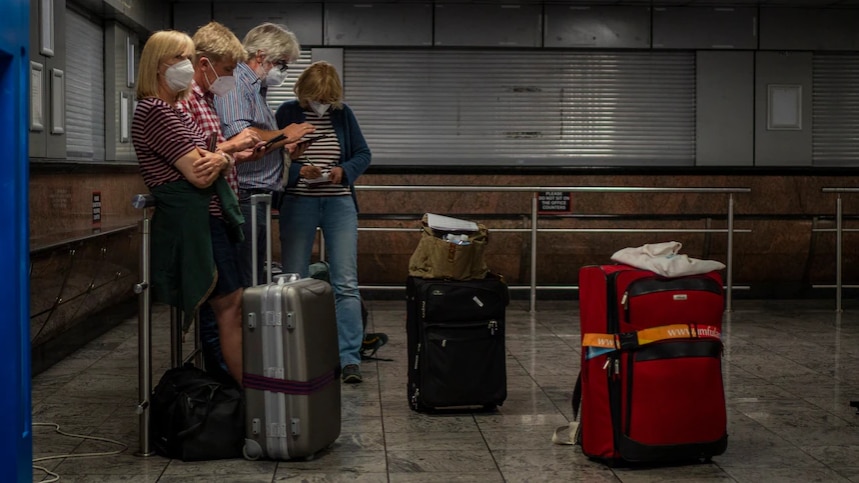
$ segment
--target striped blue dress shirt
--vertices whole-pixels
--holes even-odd
[[[262,82],[254,71],[245,62],[239,62],[235,70],[236,86],[227,96],[215,96],[215,107],[220,118],[224,137],[228,139],[236,135],[246,128],[253,127],[265,130],[277,130],[276,118],[266,102],[265,91],[262,87]],[[283,160],[280,149],[272,151],[257,161],[243,163],[237,166],[239,189],[263,189],[277,191],[282,190]]]

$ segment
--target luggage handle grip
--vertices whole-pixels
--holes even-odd
[[[256,206],[259,204],[264,204],[266,208],[265,212],[267,233],[266,242],[266,258],[267,262],[266,277],[266,283],[271,285],[272,279],[272,267],[271,238],[271,226],[272,194],[253,194],[250,199],[251,204],[252,260],[252,286],[258,285],[258,259],[259,257],[257,245],[258,236],[257,223],[257,211]]]

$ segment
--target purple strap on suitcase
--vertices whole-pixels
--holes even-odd
[[[295,381],[272,378],[245,373],[243,379],[243,384],[245,388],[276,392],[287,394],[300,395],[310,395],[324,388],[336,378],[336,371],[332,370],[327,373],[308,381]]]

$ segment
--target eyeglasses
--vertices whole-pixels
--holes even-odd
[[[280,60],[273,63],[271,64],[274,66],[279,68],[280,72],[284,73],[288,71],[288,67],[289,67],[286,61],[284,60]]]

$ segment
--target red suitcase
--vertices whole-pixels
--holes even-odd
[[[724,453],[727,445],[725,401],[721,370],[721,332],[724,298],[721,277],[716,273],[673,278],[661,277],[652,272],[623,265],[583,266],[579,275],[582,346],[581,372],[573,400],[575,414],[581,396],[581,412],[578,440],[587,456],[610,463],[631,462],[677,462],[706,459]]]

